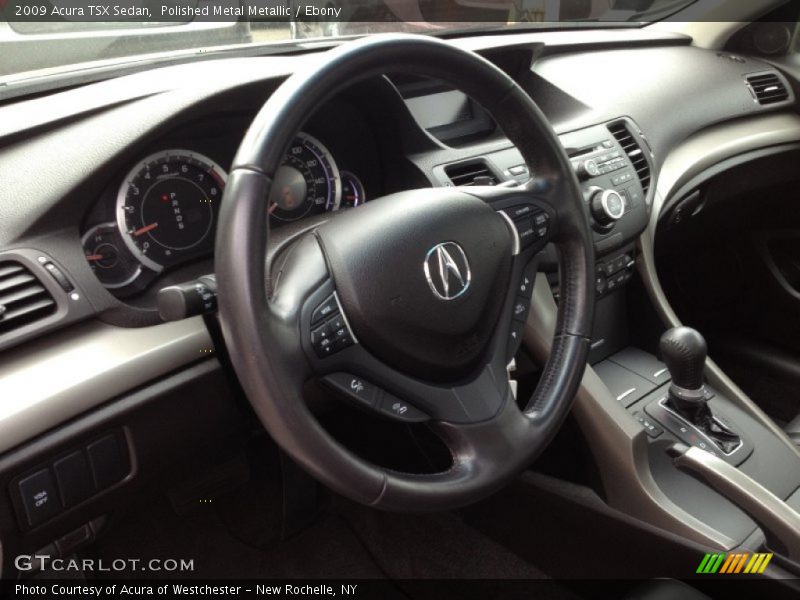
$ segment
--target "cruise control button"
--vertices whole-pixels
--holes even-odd
[[[550,218],[548,214],[544,212],[540,212],[535,214],[533,218],[534,223],[537,227],[545,225],[549,222]]]
[[[344,333],[334,338],[333,345],[333,351],[337,352],[346,348],[353,345],[354,341],[352,335],[346,329]]]
[[[334,312],[338,311],[338,306],[335,298],[332,294],[313,311],[311,319],[312,325],[315,325],[319,322],[334,314]]]
[[[406,422],[423,422],[429,420],[429,416],[413,406],[402,400],[385,392],[381,393],[380,409],[381,413],[398,420]]]
[[[323,383],[329,387],[358,402],[363,405],[371,407],[376,407],[380,398],[381,393],[377,387],[361,378],[347,373],[339,372],[327,376],[322,379]]]
[[[344,319],[342,315],[338,314],[326,323],[329,328],[331,332],[336,332],[344,328],[346,328],[346,324]]]
[[[315,346],[319,345],[324,339],[331,337],[331,327],[327,324],[325,324],[313,330],[311,334],[311,343]]]
[[[332,337],[323,338],[319,343],[314,345],[315,353],[321,358],[327,357],[335,352],[334,345],[334,341]]]

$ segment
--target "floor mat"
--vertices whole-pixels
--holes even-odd
[[[518,556],[462,522],[457,515],[450,513],[440,513],[429,515],[408,515],[384,513],[355,505],[339,499],[333,507],[350,525],[369,550],[373,558],[391,578],[396,579],[543,579],[547,576]]]
[[[264,548],[248,545],[230,534],[213,506],[199,508],[182,517],[176,516],[165,503],[150,510],[127,516],[118,526],[94,545],[91,554],[108,562],[116,558],[140,558],[144,560],[155,558],[193,559],[194,572],[159,573],[157,577],[230,579],[247,578],[282,579],[343,578],[347,579],[382,578],[383,574],[345,522],[337,516],[322,516],[314,526],[287,540],[276,542]],[[146,578],[153,575],[129,569],[109,576],[116,577]]]
[[[563,600],[575,597],[528,562],[462,521],[458,514],[402,515],[373,510],[326,493],[323,509],[312,525],[285,539],[281,539],[281,487],[275,471],[260,465],[251,471],[250,482],[186,513],[177,515],[166,498],[140,505],[138,509],[122,516],[88,552],[88,558],[101,558],[107,562],[117,558],[193,559],[194,572],[156,573],[157,578],[254,579],[392,580],[391,586],[382,586],[380,598],[458,598],[462,600],[474,598],[526,598],[535,597]],[[109,574],[104,577],[143,579],[153,575],[133,569]],[[470,580],[469,584],[453,587],[452,582],[457,579]],[[510,585],[499,589],[497,580],[507,580]]]

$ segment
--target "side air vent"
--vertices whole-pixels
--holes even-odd
[[[6,260],[0,262],[0,336],[11,331],[44,318],[54,313],[56,309],[55,301],[48,291],[36,277],[20,262]]]
[[[651,174],[649,164],[643,150],[630,131],[628,124],[624,121],[619,121],[608,126],[610,132],[615,138],[629,158],[639,178],[645,197],[648,193],[651,181]]]
[[[474,161],[445,167],[445,172],[451,181],[456,186],[487,185],[491,186],[499,184],[499,179],[483,161]]]
[[[774,73],[763,73],[765,74],[751,75],[746,78],[747,86],[749,87],[755,98],[761,105],[767,105],[781,102],[788,99],[789,95],[787,88],[781,79]]]

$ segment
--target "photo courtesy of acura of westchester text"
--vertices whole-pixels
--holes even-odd
[[[800,582],[800,0],[7,0],[0,0],[0,595],[4,598],[325,597],[390,600],[713,600],[798,598]]]

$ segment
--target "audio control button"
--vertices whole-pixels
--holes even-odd
[[[579,179],[584,180],[599,176],[602,172],[594,159],[588,159],[577,164],[577,174]]]

